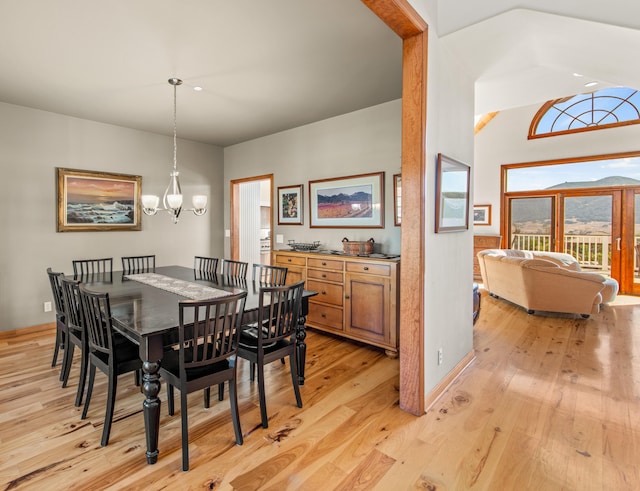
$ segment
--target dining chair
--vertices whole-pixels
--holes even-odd
[[[262,426],[267,429],[268,422],[265,391],[264,366],[288,355],[290,362],[290,370],[297,406],[302,408],[302,401],[298,383],[296,349],[297,340],[296,333],[304,288],[304,280],[287,286],[261,287],[257,322],[242,326],[238,348],[238,356],[251,362],[250,379],[255,380],[255,366],[258,366],[258,380]]]
[[[74,355],[75,347],[79,347],[81,356],[80,372],[76,397],[75,402],[75,407],[81,406],[86,380],[89,347],[84,327],[84,322],[79,295],[79,289],[80,281],[63,278],[61,281],[65,314],[65,345],[62,374],[62,387],[66,388]]]
[[[288,268],[284,267],[275,266],[259,264],[253,264],[252,273],[252,280],[266,286],[281,286],[285,285]]]
[[[230,277],[241,278],[246,278],[248,267],[248,263],[234,260],[222,259],[222,275]]]
[[[229,381],[230,406],[236,441],[237,445],[242,445],[243,441],[238,408],[236,386],[236,353],[247,291],[239,293],[207,300],[186,300],[179,303],[179,344],[177,350],[165,352],[159,372],[166,382],[168,410],[170,416],[174,414],[174,386],[180,391],[180,403],[182,434],[182,467],[184,472],[189,469],[187,400],[187,394]],[[208,399],[204,405],[208,407]]]
[[[64,276],[64,273],[53,272],[51,268],[47,268],[47,273],[50,283],[54,301],[56,316],[56,334],[54,350],[51,367],[55,367],[60,349],[64,350],[65,336],[65,320],[63,299],[61,281]],[[60,378],[61,382],[63,378],[63,370],[61,370]]]
[[[101,446],[105,446],[108,444],[113,417],[118,375],[141,370],[142,364],[140,359],[138,346],[123,336],[115,332],[112,326],[111,309],[108,293],[94,292],[86,289],[84,285],[80,283],[79,290],[85,323],[85,327],[88,338],[89,354],[88,358],[89,374],[88,385],[81,419],[86,419],[93,390],[96,367],[108,376],[108,387],[107,400]]]
[[[214,275],[217,273],[219,259],[215,258],[199,256],[194,256],[194,271]]]
[[[121,258],[122,262],[122,268],[123,274],[135,274],[140,273],[155,272],[155,255],[145,255],[141,256],[125,256]]]
[[[75,279],[81,279],[88,276],[98,274],[112,274],[113,258],[99,258],[97,259],[93,259],[73,260],[72,262]]]

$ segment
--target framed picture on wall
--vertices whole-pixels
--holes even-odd
[[[491,204],[485,205],[474,205],[473,210],[473,222],[474,226],[491,226]]]
[[[141,176],[60,168],[56,168],[57,190],[57,232],[82,231],[141,231]]]
[[[278,225],[299,225],[303,224],[303,184],[298,185],[277,187],[278,217]]]
[[[436,212],[435,229],[436,233],[467,230],[469,222],[469,202],[470,166],[439,153],[437,158],[436,167]]]
[[[310,207],[310,227],[341,228],[384,228],[384,172],[374,173],[321,180],[309,181]]]
[[[402,196],[401,189],[402,191],[401,180],[401,174],[396,174],[393,176],[394,190],[394,226],[401,226],[401,208]]]

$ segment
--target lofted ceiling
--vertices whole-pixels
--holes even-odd
[[[172,89],[166,79],[176,76],[185,82],[178,90],[178,137],[225,146],[401,98],[401,40],[358,0],[205,0],[0,0],[0,101],[162,134],[172,134]],[[629,54],[640,48],[640,2],[621,0],[602,2],[578,0],[483,0],[437,0],[437,33],[446,49],[458,57],[476,83],[476,114],[532,104],[585,91],[584,82],[594,80],[601,84],[595,88],[617,85],[640,87],[640,67]],[[195,85],[203,87],[201,93],[193,90]]]

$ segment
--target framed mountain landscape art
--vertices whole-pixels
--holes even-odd
[[[384,228],[384,172],[373,173],[322,180],[309,181],[310,211],[310,228]]]
[[[57,232],[82,231],[141,231],[141,176],[60,168],[56,168],[57,180]]]

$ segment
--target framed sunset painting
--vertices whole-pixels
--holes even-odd
[[[60,168],[56,168],[57,180],[57,232],[82,231],[141,231],[141,176]]]

